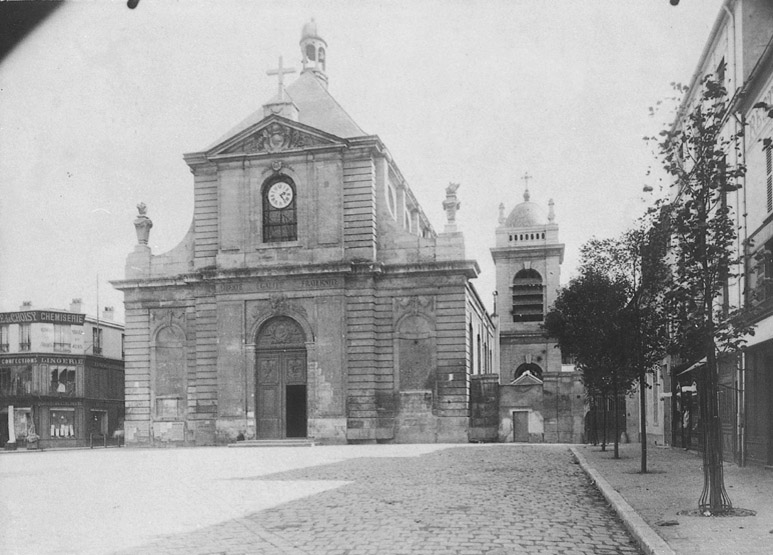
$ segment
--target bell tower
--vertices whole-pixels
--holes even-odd
[[[302,73],[311,72],[327,86],[328,80],[326,68],[327,43],[318,35],[316,23],[313,18],[303,26],[300,44],[302,55]]]
[[[560,283],[560,266],[563,260],[564,248],[558,237],[558,225],[555,221],[553,201],[549,201],[547,213],[542,206],[532,201],[527,182],[532,177],[527,174],[523,178],[526,183],[523,196],[524,201],[516,205],[505,219],[504,205],[500,206],[499,224],[496,230],[496,246],[490,250],[495,264],[498,299],[501,362],[500,371],[501,383],[508,384],[520,377],[525,368],[542,379],[545,373],[561,372],[561,352],[555,346],[555,341],[544,336],[542,326],[546,314],[555,300]]]

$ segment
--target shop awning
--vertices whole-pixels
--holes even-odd
[[[706,363],[706,358],[704,357],[686,369],[676,375],[680,376],[692,371],[705,365]]]

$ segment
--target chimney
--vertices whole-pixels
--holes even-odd
[[[82,299],[80,298],[75,298],[71,300],[69,312],[74,313],[81,313],[82,311]]]
[[[32,310],[32,302],[30,301],[23,301],[21,306],[20,309],[22,311],[27,311]]]
[[[105,306],[103,312],[103,319],[107,321],[114,321],[115,311],[114,307],[110,306]]]

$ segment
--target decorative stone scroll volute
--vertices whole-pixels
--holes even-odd
[[[138,244],[143,245],[147,245],[149,240],[149,234],[153,224],[149,217],[147,215],[147,206],[142,202],[137,205],[138,213],[138,217],[135,219],[134,224],[137,236]]]

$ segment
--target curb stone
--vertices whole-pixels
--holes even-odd
[[[675,551],[645,522],[625,500],[594,468],[590,466],[584,457],[575,447],[569,448],[584,471],[593,482],[623,522],[625,527],[631,534],[644,552],[650,555],[676,555]]]

